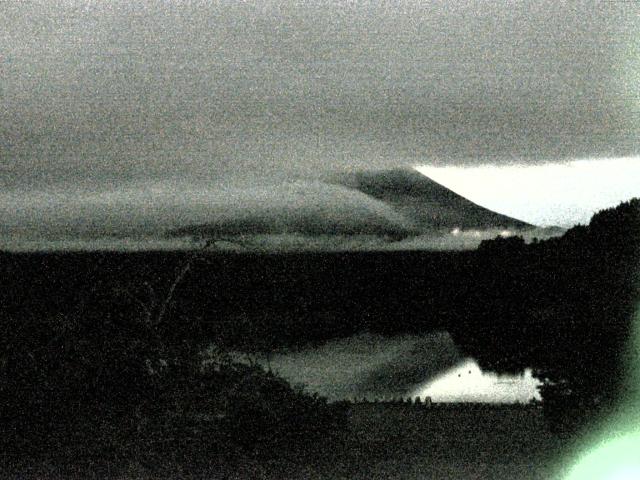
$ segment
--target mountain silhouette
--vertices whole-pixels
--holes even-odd
[[[414,170],[406,169],[395,169],[379,171],[365,171],[334,175],[317,184],[301,184],[283,201],[271,201],[267,198],[262,205],[255,204],[251,207],[230,198],[228,211],[212,211],[209,220],[172,229],[166,233],[174,237],[191,236],[202,237],[258,235],[300,234],[311,237],[334,235],[350,236],[367,235],[397,240],[443,230],[464,229],[490,230],[495,229],[530,229],[534,227],[522,221],[497,213],[476,204]]]
[[[411,220],[418,229],[423,231],[444,228],[478,229],[499,228],[512,228],[523,229],[534,228],[531,224],[495,212],[474,203],[413,169],[392,169],[377,171],[363,171],[334,175],[330,181],[356,190],[388,204],[405,217]]]

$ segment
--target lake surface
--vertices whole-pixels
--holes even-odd
[[[520,375],[501,375],[491,372],[482,371],[475,360],[468,358],[456,366],[432,379],[428,380],[410,393],[410,397],[430,398],[435,402],[472,402],[495,403],[525,403],[533,399],[542,400],[537,388],[541,383],[532,376],[531,369],[527,369]]]
[[[284,352],[272,355],[264,364],[294,384],[304,384],[308,392],[315,392],[332,400],[355,399],[378,399],[428,397],[437,402],[470,402],[503,403],[527,402],[533,398],[540,399],[536,388],[538,381],[531,376],[531,371],[527,370],[521,375],[501,375],[482,371],[473,359],[462,357],[448,332],[435,332],[430,334],[388,337],[370,334],[362,334],[309,347],[293,352]]]

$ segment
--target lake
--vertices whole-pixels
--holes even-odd
[[[536,389],[539,382],[532,377],[530,368],[521,375],[500,375],[490,372],[483,372],[472,358],[463,358],[447,331],[429,334],[386,337],[380,335],[362,334],[296,350],[276,353],[262,360],[263,365],[281,375],[293,384],[304,384],[308,392],[315,392],[332,400],[355,399],[375,399],[431,397],[432,401],[442,402],[525,403],[533,398],[541,399]]]

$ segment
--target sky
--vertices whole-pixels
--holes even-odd
[[[594,212],[615,206],[634,197],[640,197],[640,157],[626,157],[628,158],[575,160],[559,163],[493,166],[416,166],[418,171],[482,206],[536,225],[546,227],[553,226],[570,227],[578,223],[587,225]]]
[[[5,204],[27,202],[34,220],[51,209],[50,192],[76,192],[63,205],[72,211],[91,192],[108,192],[126,201],[132,191],[181,193],[175,188],[216,187],[233,184],[250,193],[258,185],[288,181],[313,182],[329,171],[421,166],[478,168],[495,173],[498,166],[536,166],[587,159],[611,162],[640,156],[640,6],[635,2],[490,2],[370,2],[338,1],[280,2],[89,2],[46,0],[38,2],[0,2],[0,186]],[[567,216],[561,224],[581,221],[585,213],[570,214],[574,198],[558,198]],[[498,209],[527,201],[513,189],[504,193]],[[468,192],[486,197],[491,182],[485,174]],[[607,185],[607,191],[626,192],[624,182]],[[590,197],[592,185],[584,185],[584,197]]]

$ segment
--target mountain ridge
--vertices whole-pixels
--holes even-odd
[[[398,168],[386,170],[350,172],[331,176],[330,181],[359,191],[379,200],[384,201],[415,222],[419,228],[504,228],[528,229],[535,226],[523,221],[490,210],[475,203],[415,170]]]

